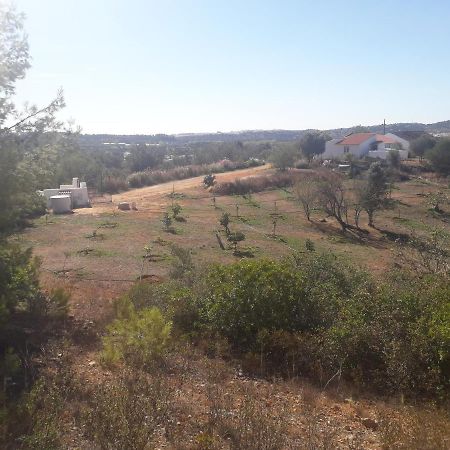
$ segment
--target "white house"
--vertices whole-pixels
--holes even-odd
[[[359,158],[366,156],[377,158],[386,159],[388,154],[392,150],[398,150],[402,160],[408,158],[409,142],[391,133],[384,134],[368,133],[353,133],[343,138],[335,139],[326,142],[325,152],[319,156],[324,159],[340,159],[349,154]]]
[[[44,195],[46,199],[48,208],[53,208],[54,200],[52,203],[52,197],[70,196],[70,207],[73,208],[87,207],[91,205],[90,204],[86,182],[80,182],[78,178],[73,178],[71,185],[60,185],[59,190],[58,188],[52,189],[46,189],[40,192]]]

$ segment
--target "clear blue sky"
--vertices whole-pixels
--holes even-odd
[[[330,128],[379,123],[385,118],[389,122],[419,121],[430,122],[450,119],[450,0],[444,0],[299,0],[293,1],[207,0],[15,0],[17,7],[27,15],[26,24],[33,62],[26,79],[18,84],[18,99],[40,104],[48,102],[60,86],[64,88],[67,106],[63,116],[74,118],[85,133],[135,133],[224,131],[250,129],[280,129]]]

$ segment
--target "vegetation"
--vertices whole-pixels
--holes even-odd
[[[203,142],[178,143],[176,138],[160,135],[131,146],[95,144],[57,121],[55,115],[64,104],[61,92],[44,108],[31,107],[19,112],[12,101],[17,80],[22,79],[30,63],[22,16],[9,7],[0,6],[0,173],[0,383],[0,442],[2,448],[134,448],[265,449],[358,447],[356,431],[343,439],[344,426],[331,424],[329,406],[319,410],[330,392],[346,403],[352,427],[369,428],[385,448],[445,448],[449,418],[425,406],[427,401],[445,407],[450,400],[450,311],[447,188],[425,163],[411,168],[393,153],[387,164],[351,161],[350,177],[309,162],[324,150],[326,135],[313,132],[284,136],[285,141]],[[175,202],[162,218],[166,239],[148,237],[161,232],[161,212],[144,216],[115,215],[115,222],[97,215],[35,221],[35,230],[20,231],[46,210],[38,190],[79,176],[101,192],[112,192],[201,175],[207,188],[183,207],[191,219],[183,227],[183,237],[172,228],[172,220],[183,221],[181,205]],[[86,269],[84,280],[70,258],[89,254],[100,256],[117,249],[140,225],[145,247],[119,264],[132,266],[126,279],[97,279]],[[413,143],[414,154],[425,157],[438,175],[449,176],[449,140],[425,137]],[[417,407],[389,408],[390,415],[369,418],[354,400],[355,391],[363,399],[368,393],[414,401]],[[352,256],[375,252],[376,245],[397,254],[392,269],[372,273],[349,261]],[[394,219],[384,210],[393,204],[396,190],[408,169],[408,176],[422,170],[432,180],[421,180],[423,193],[395,201],[399,211]],[[214,202],[223,213],[219,219],[235,256],[255,256],[238,248],[245,239],[265,257],[237,261],[221,242],[216,212],[211,210],[209,194],[247,196]],[[27,246],[43,228],[51,235],[51,258],[43,251],[45,264],[52,258],[64,269],[47,268],[40,288],[41,263]],[[216,184],[215,173],[261,165],[269,158],[280,171]],[[365,213],[372,228],[377,215],[403,225],[389,230],[359,228]],[[73,240],[73,247],[60,252],[56,242]],[[400,204],[418,215],[400,216]],[[287,236],[289,227],[301,228],[303,234]],[[70,296],[61,286],[70,286],[76,300],[69,305]],[[333,419],[345,413],[335,401]],[[102,276],[117,262],[105,264],[102,257]],[[93,246],[77,251],[87,236]],[[225,208],[237,208],[233,223]],[[194,246],[189,239],[194,231],[200,235]],[[300,220],[297,205],[301,204],[306,220]],[[287,207],[281,212],[276,205],[281,198]],[[248,226],[243,234],[234,222]],[[144,276],[144,262],[148,263],[150,273]],[[296,419],[305,427],[289,426]],[[209,212],[210,232],[204,227]],[[216,249],[215,233],[223,250]],[[69,234],[75,227],[82,235]],[[308,163],[299,160],[301,150]],[[107,300],[118,297],[111,307]],[[63,225],[64,237],[57,235]]]
[[[274,167],[278,168],[279,170],[284,171],[289,168],[294,167],[295,160],[299,158],[299,152],[295,145],[291,143],[280,143],[277,147],[271,156],[271,161]]]
[[[422,159],[426,152],[431,149],[436,145],[436,139],[432,136],[428,134],[425,134],[410,142],[410,149],[412,153]]]
[[[303,154],[310,162],[313,157],[322,153],[325,151],[325,142],[331,138],[323,133],[315,132],[312,133],[308,133],[303,136],[300,142],[300,147]]]
[[[430,162],[435,171],[442,175],[446,176],[450,175],[450,139],[446,139],[439,142],[431,149],[427,151],[425,156]]]
[[[254,193],[273,188],[281,188],[291,186],[295,181],[295,175],[290,173],[276,173],[278,174],[255,176],[241,179],[237,179],[233,182],[225,182],[216,184],[212,189],[212,193],[218,195],[244,195],[251,192]]]
[[[160,311],[156,308],[145,309],[136,313],[130,303],[124,316],[117,319],[108,327],[108,334],[104,337],[103,342],[104,349],[102,353],[102,360],[107,365],[113,365],[125,360],[130,364],[140,368],[150,369],[162,361],[164,354],[167,350],[170,336],[171,326],[170,322],[165,321]]]

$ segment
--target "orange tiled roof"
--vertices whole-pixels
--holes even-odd
[[[396,140],[389,136],[378,134],[376,136],[376,141],[381,142],[392,144],[397,142]]]
[[[355,133],[346,137],[337,143],[339,145],[358,145],[364,142],[375,135],[375,133]]]

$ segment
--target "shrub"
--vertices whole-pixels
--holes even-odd
[[[244,195],[250,193],[260,192],[267,189],[276,188],[282,188],[294,185],[296,175],[292,173],[277,173],[277,174],[257,176],[240,179],[237,179],[233,182],[226,182],[217,184],[213,187],[211,192],[218,195]]]
[[[263,369],[291,376],[302,374],[317,377],[324,386],[338,374],[360,385],[384,392],[430,396],[443,400],[447,399],[450,382],[450,342],[448,301],[450,290],[447,276],[429,276],[421,278],[411,278],[403,274],[376,284],[367,273],[355,269],[333,256],[308,252],[295,254],[291,261],[277,262],[266,260],[240,262],[227,266],[213,266],[193,289],[198,316],[198,327],[209,335],[217,334],[227,338],[236,352],[249,362],[247,366],[259,371]]]
[[[101,190],[106,193],[113,194],[118,193],[122,191],[126,191],[129,187],[128,183],[124,177],[108,176],[103,181],[102,185]]]
[[[220,333],[227,337],[234,345],[242,350],[249,349],[255,345],[258,332],[263,329],[284,329],[288,330],[307,329],[314,327],[315,323],[314,318],[310,317],[311,307],[305,294],[301,275],[291,270],[287,264],[266,260],[240,262],[227,266],[214,266],[205,277],[204,282],[205,288],[204,295],[199,298],[199,312],[201,319],[209,330]]]
[[[164,213],[162,221],[165,231],[169,231],[172,224],[172,220],[169,215],[168,213]]]
[[[108,333],[103,339],[102,361],[108,365],[114,365],[121,361],[124,361],[138,367],[150,369],[161,362],[168,348],[172,326],[171,322],[166,321],[158,308],[153,307],[136,312],[132,311],[129,318],[116,319],[108,328]]]
[[[152,378],[136,372],[125,371],[116,379],[111,382],[99,385],[85,394],[88,399],[88,408],[81,414],[82,426],[87,438],[103,449],[122,449],[143,450],[147,448],[154,448],[155,439],[160,428],[169,426],[170,396],[170,391],[167,385],[159,378]]]
[[[426,152],[425,156],[430,162],[434,170],[439,173],[445,176],[450,175],[450,139],[446,139],[441,141],[434,147]]]
[[[177,218],[179,218],[179,214],[181,213],[182,209],[181,205],[180,205],[177,203],[176,203],[172,206],[172,210],[173,216],[177,221]]]
[[[245,162],[241,161],[235,161],[224,160],[219,162],[207,165],[199,165],[183,166],[168,170],[162,170],[135,172],[128,176],[127,181],[130,187],[137,188],[144,186],[150,186],[166,182],[199,176],[206,174],[212,175],[214,173],[218,173],[246,168],[264,164],[265,163],[254,160],[250,160]]]
[[[237,249],[238,243],[245,240],[245,234],[241,232],[237,231],[239,232],[229,233],[227,238],[229,242],[231,242],[234,248],[234,253],[237,254]]]
[[[214,185],[215,183],[215,175],[211,174],[209,174],[204,177],[203,183],[205,186],[206,187],[210,187]]]
[[[227,235],[230,233],[229,225],[230,223],[230,217],[229,213],[223,213],[220,219],[219,220],[220,226],[221,224],[224,228]]]

